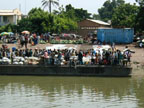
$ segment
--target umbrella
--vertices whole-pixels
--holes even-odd
[[[2,32],[0,35],[3,36],[4,35],[8,35],[8,33],[6,32]]]
[[[15,33],[11,32],[8,32],[9,35],[13,35]]]
[[[30,32],[28,31],[24,31],[20,33],[24,34],[30,34]]]

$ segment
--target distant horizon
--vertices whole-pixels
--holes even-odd
[[[0,6],[0,10],[12,10],[17,8],[20,9],[23,15],[27,15],[29,11],[33,8],[40,8],[38,7],[42,8],[42,4],[41,1],[43,0],[29,0],[31,1],[25,0],[13,0],[13,2],[9,3],[9,0],[1,0]],[[83,9],[88,11],[88,13],[94,14],[98,14],[98,9],[102,7],[104,2],[107,0],[96,0],[98,1],[94,0],[87,1],[79,0],[59,0],[59,3],[61,7],[63,4],[63,8],[64,7],[69,4],[70,4],[75,8],[83,8]],[[135,0],[125,0],[127,4],[128,3],[132,3],[130,4],[136,3]],[[56,9],[57,10],[58,8],[52,6],[52,9]]]

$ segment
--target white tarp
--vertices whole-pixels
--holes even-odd
[[[103,49],[107,50],[112,47],[108,45],[93,45],[93,49],[97,52],[100,51],[101,53]]]
[[[67,49],[71,50],[72,49],[77,49],[77,45],[73,46],[74,47],[69,47],[65,45],[61,44],[56,45],[48,46],[47,45],[46,50],[50,49],[52,50],[56,49],[57,51],[59,49],[60,50]]]

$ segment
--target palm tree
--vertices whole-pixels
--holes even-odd
[[[59,6],[59,4],[58,0],[42,0],[42,5],[45,9],[48,5],[49,9],[50,14],[51,12],[51,5]]]

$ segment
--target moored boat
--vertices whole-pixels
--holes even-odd
[[[23,75],[44,76],[87,76],[108,77],[127,77],[131,76],[132,70],[132,68],[127,66],[115,66],[109,65],[111,66],[105,65],[93,65],[87,66],[87,65],[69,66],[54,66],[36,65],[0,65],[0,75]]]

